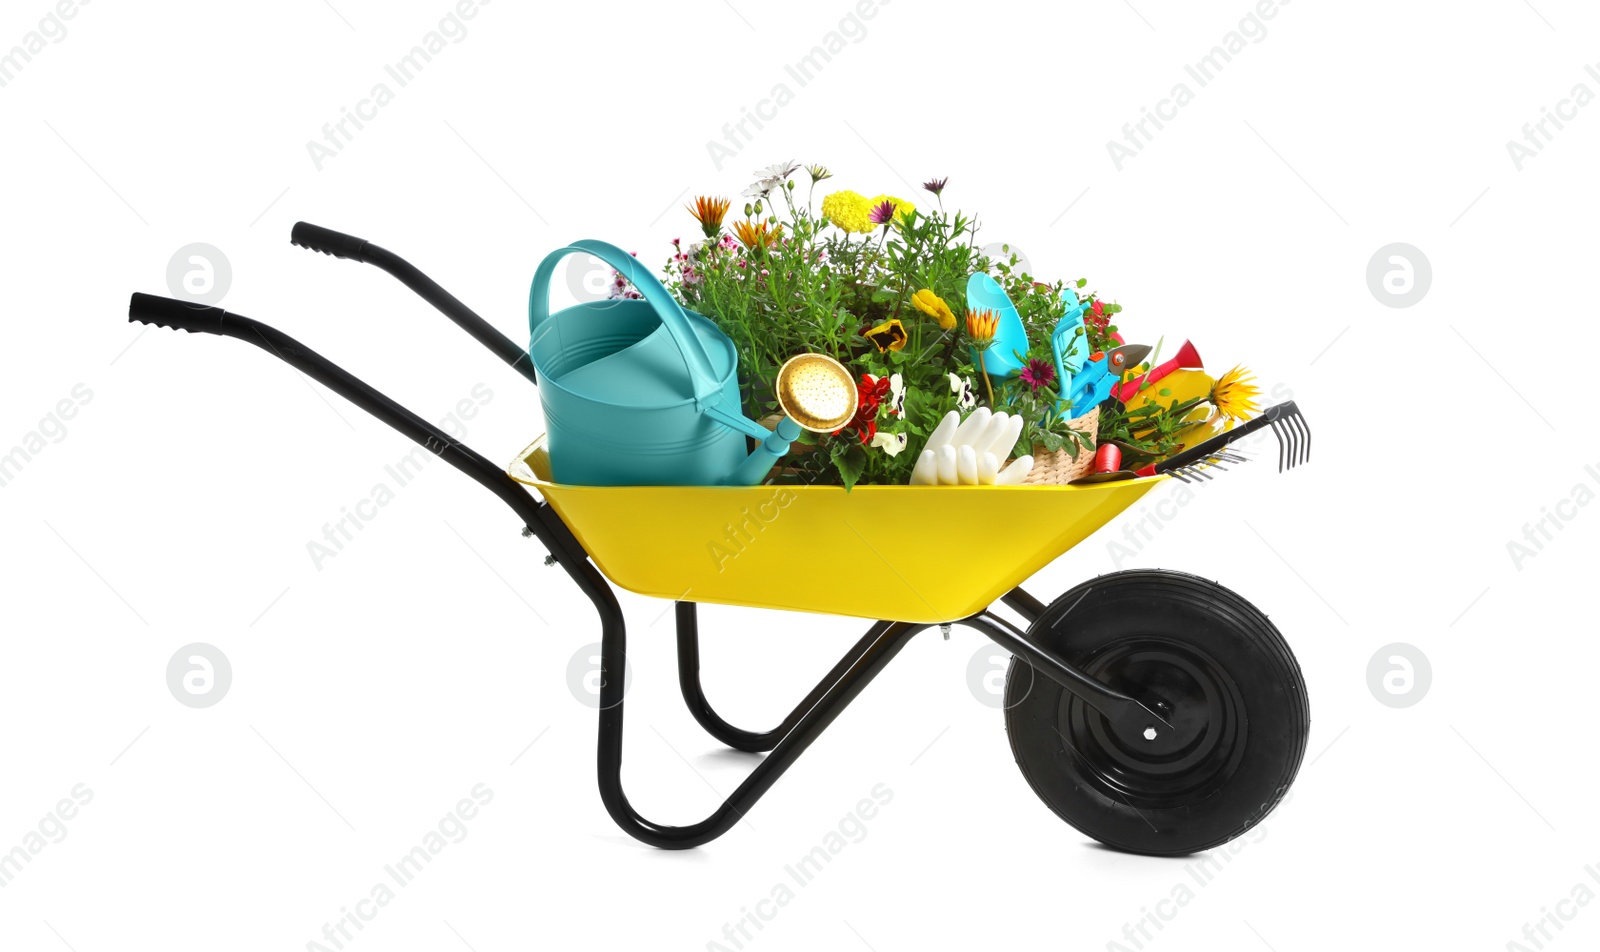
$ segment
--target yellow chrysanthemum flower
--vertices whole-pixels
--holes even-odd
[[[823,200],[821,208],[822,214],[844,231],[851,233],[869,233],[876,227],[870,219],[871,204],[867,198],[854,191],[846,190],[828,194]]]
[[[924,288],[916,292],[911,298],[912,304],[920,311],[937,320],[939,327],[943,330],[950,330],[956,326],[957,320],[954,314],[945,301],[936,295],[932,290]]]

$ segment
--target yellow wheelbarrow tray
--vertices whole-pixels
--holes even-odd
[[[1309,431],[1291,402],[1158,465],[1158,476],[1075,486],[959,487],[896,486],[596,487],[555,484],[540,441],[505,469],[277,328],[225,310],[134,293],[129,321],[239,339],[294,367],[483,486],[515,513],[523,536],[536,540],[595,609],[600,647],[596,770],[601,802],[623,832],[650,846],[679,850],[708,843],[738,825],[773,784],[918,633],[953,623],[981,633],[1010,655],[1002,705],[1012,754],[1033,792],[1068,825],[1113,848],[1135,853],[1181,855],[1213,848],[1250,830],[1285,795],[1303,758],[1310,725],[1304,680],[1285,640],[1259,608],[1215,582],[1168,570],[1126,570],[1092,578],[1047,601],[1034,597],[1018,584],[1126,509],[1168,474],[1183,481],[1206,479],[1236,460],[1226,441],[1270,425],[1280,441],[1280,470],[1309,457]],[[692,717],[716,740],[739,751],[765,753],[738,787],[707,817],[678,825],[651,821],[632,807],[621,783],[628,626],[612,584],[673,601],[679,687]],[[699,601],[874,618],[862,636],[772,730],[752,731],[729,724],[711,706],[701,686],[697,613]],[[296,245],[380,266],[418,293],[534,385],[540,377],[525,351],[399,256],[358,238],[300,222],[292,234]],[[569,622],[552,633],[583,645],[595,639],[595,625]],[[446,599],[449,593],[417,591],[404,598]],[[1021,622],[990,609],[998,600]]]
[[[983,610],[1131,506],[1165,475],[1076,486],[934,486],[860,485],[849,491],[837,486],[576,486],[553,483],[543,435],[520,453],[507,470],[510,477],[539,491],[611,582],[633,593],[666,599],[934,624],[953,622]]]

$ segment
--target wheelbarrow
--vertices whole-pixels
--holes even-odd
[[[603,806],[625,832],[648,845],[671,849],[698,847],[730,830],[917,633],[958,624],[979,631],[1013,655],[1004,688],[1004,719],[1015,759],[1034,792],[1066,823],[1112,848],[1142,854],[1183,855],[1220,845],[1258,824],[1285,794],[1303,758],[1309,727],[1306,687],[1290,648],[1266,615],[1234,592],[1196,576],[1165,570],[1122,571],[1086,581],[1047,604],[1019,586],[1169,477],[1204,480],[1242,458],[1228,443],[1244,432],[1269,424],[1280,439],[1280,471],[1309,457],[1309,432],[1292,403],[1272,408],[1251,424],[1184,453],[1168,473],[1072,486],[753,486],[575,486],[552,482],[548,455],[539,439],[503,468],[274,327],[221,309],[138,293],[131,298],[129,321],[250,342],[320,382],[496,494],[518,516],[524,537],[535,537],[592,602],[602,627],[597,772]],[[679,685],[692,716],[714,739],[737,750],[768,753],[725,802],[701,821],[677,827],[648,820],[632,808],[621,784],[626,626],[612,586],[675,601]],[[871,618],[867,631],[775,728],[743,730],[721,718],[706,699],[699,676],[698,602]],[[291,240],[302,247],[375,265],[395,276],[528,379],[538,382],[529,354],[412,265],[368,241],[300,222]],[[809,587],[784,583],[816,563],[872,567],[871,586]],[[994,526],[949,557],[951,526]],[[998,602],[1025,620],[1021,627],[992,609]]]

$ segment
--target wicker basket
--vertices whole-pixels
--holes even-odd
[[[1064,449],[1050,453],[1037,443],[1034,447],[1034,465],[1023,481],[1023,485],[1063,485],[1089,474],[1094,470],[1095,450],[1079,448],[1076,460]],[[1099,407],[1095,407],[1090,412],[1069,421],[1068,426],[1072,429],[1089,433],[1092,443],[1098,436]]]

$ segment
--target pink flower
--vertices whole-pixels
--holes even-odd
[[[1050,362],[1039,358],[1030,358],[1020,373],[1020,379],[1034,391],[1049,387],[1054,384],[1056,377],[1056,370]]]

